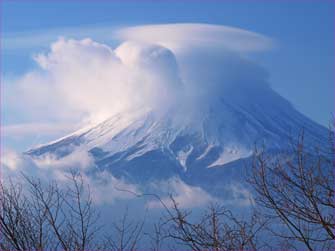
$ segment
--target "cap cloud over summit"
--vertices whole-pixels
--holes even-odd
[[[90,39],[77,40],[61,38],[52,44],[49,52],[36,55],[35,59],[39,68],[29,72],[17,80],[15,84],[11,86],[9,91],[20,95],[24,105],[20,107],[13,98],[10,103],[16,110],[22,110],[34,117],[46,117],[58,121],[86,121],[97,122],[123,111],[144,108],[154,109],[158,107],[164,109],[175,102],[183,102],[187,105],[191,106],[211,100],[221,95],[225,88],[237,84],[263,83],[266,78],[266,71],[244,57],[244,53],[255,51],[265,50],[271,47],[271,40],[261,35],[247,31],[223,26],[198,24],[173,24],[169,25],[154,25],[125,28],[116,32],[115,36],[122,42],[115,50],[109,46]]]

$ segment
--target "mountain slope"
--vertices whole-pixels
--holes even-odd
[[[178,176],[189,184],[199,186],[215,194],[227,183],[243,179],[243,166],[251,156],[255,146],[265,146],[268,151],[278,152],[287,150],[291,139],[304,129],[306,143],[321,144],[326,138],[326,130],[294,109],[290,103],[276,93],[267,84],[260,87],[229,88],[220,98],[203,105],[201,110],[191,110],[178,104],[163,112],[158,112],[154,109],[144,109],[127,113],[120,113],[89,129],[79,131],[52,143],[30,150],[26,153],[35,158],[42,158],[50,154],[60,159],[79,149],[88,151],[94,159],[95,164],[98,170],[107,170],[117,177],[121,177],[131,182],[144,184],[154,180],[164,180],[170,177]]]

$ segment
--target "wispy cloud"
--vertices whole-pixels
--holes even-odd
[[[122,179],[115,178],[111,173],[106,171],[97,173],[87,172],[87,170],[91,170],[95,168],[94,160],[88,152],[82,149],[78,149],[64,158],[59,159],[51,154],[45,155],[41,158],[32,158],[26,155],[18,153],[12,150],[7,149],[2,151],[1,166],[1,178],[5,181],[12,179],[22,181],[22,173],[29,176],[44,181],[57,181],[61,185],[67,185],[69,181],[68,177],[71,170],[75,170],[81,173],[84,183],[89,186],[93,201],[97,204],[113,204],[116,200],[123,199],[130,199],[134,197],[131,193],[122,191],[123,190],[131,191],[135,193],[141,193],[137,185],[128,183]]]
[[[25,137],[31,135],[41,136],[46,135],[57,135],[61,134],[68,133],[76,129],[79,129],[72,123],[52,123],[48,122],[50,123],[25,123],[5,125],[1,126],[2,134],[7,137],[20,138]]]
[[[218,199],[213,197],[208,193],[199,187],[195,186],[191,186],[187,184],[177,177],[173,177],[166,181],[155,182],[151,184],[152,188],[156,189],[159,193],[163,194],[161,200],[162,201],[156,200],[152,200],[147,203],[148,208],[163,208],[164,206],[169,207],[173,207],[173,201],[171,200],[171,196],[177,205],[181,208],[187,208],[202,207],[208,205],[209,203],[218,201]]]
[[[220,203],[228,207],[248,207],[254,204],[254,200],[251,192],[243,185],[239,183],[235,183],[227,184],[223,189],[227,195],[224,200],[218,197],[213,196],[205,190],[198,186],[190,185],[181,180],[179,177],[173,177],[169,179],[164,181],[156,181],[152,182],[149,186],[151,190],[155,193],[160,196],[160,200],[154,199],[150,200],[147,204],[148,208],[160,208],[167,207],[172,208],[174,202],[181,208],[188,208],[205,207],[212,203]]]
[[[2,52],[15,52],[15,51],[19,52],[24,49],[48,48],[50,44],[56,40],[61,37],[67,37],[77,39],[83,39],[89,37],[93,37],[98,40],[106,42],[115,40],[113,33],[117,27],[90,26],[89,26],[83,27],[66,27],[43,30],[33,30],[25,32],[21,32],[3,33],[1,37],[2,47]]]
[[[121,29],[116,32],[116,37],[123,40],[128,40],[159,44],[172,50],[175,52],[179,52],[196,47],[217,48],[224,48],[228,50],[243,52],[268,50],[273,47],[274,43],[273,40],[263,35],[253,32],[237,28],[227,26],[207,24],[187,23],[181,23],[177,24],[167,24],[151,25],[137,26]]]

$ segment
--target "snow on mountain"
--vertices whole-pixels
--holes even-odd
[[[144,109],[137,111],[120,113],[86,130],[81,130],[59,140],[43,146],[29,150],[27,153],[34,158],[42,158],[48,155],[52,155],[60,159],[70,154],[77,149],[85,150],[91,154],[98,170],[107,170],[117,177],[125,178],[131,182],[144,184],[153,180],[163,180],[177,176],[189,184],[199,186],[206,190],[220,191],[219,188],[235,179],[242,180],[243,161],[252,155],[255,145],[264,146],[270,151],[279,152],[287,149],[290,139],[304,129],[307,142],[320,143],[326,136],[325,129],[307,118],[294,109],[290,103],[276,93],[267,85],[257,89],[257,96],[253,94],[254,89],[246,87],[239,90],[233,88],[202,111],[194,111],[177,105],[164,112],[157,112],[151,109]]]
[[[114,114],[104,121],[93,126],[80,130],[53,142],[27,151],[32,158],[41,159],[52,156],[52,159],[62,159],[76,151],[86,152],[93,158],[94,166],[91,172],[106,171],[111,172],[114,176],[135,184],[147,184],[153,181],[167,180],[176,176],[186,183],[214,193],[219,196],[225,196],[224,185],[244,180],[244,167],[248,162],[256,145],[263,146],[270,152],[277,153],[287,150],[290,140],[295,138],[304,128],[306,144],[322,144],[327,136],[324,128],[298,112],[288,101],[272,90],[268,82],[268,73],[262,67],[243,56],[243,50],[231,50],[230,46],[213,46],[211,41],[195,46],[186,37],[178,42],[182,44],[183,50],[160,43],[134,42],[124,42],[114,50],[105,45],[99,45],[97,53],[97,44],[90,40],[76,41],[60,41],[49,54],[43,56],[43,61],[50,64],[49,70],[51,76],[58,75],[61,68],[61,77],[48,82],[63,86],[64,94],[80,110],[87,111],[93,118],[99,110],[102,114]],[[75,50],[75,55],[84,53],[85,57],[72,56],[70,65],[68,51]],[[89,65],[79,60],[94,57],[98,58]],[[180,26],[194,31],[195,26],[187,26]],[[245,44],[249,39],[241,40],[241,45]],[[202,26],[198,38],[202,37]],[[77,88],[69,90],[72,85]],[[78,78],[82,73],[84,77]]]

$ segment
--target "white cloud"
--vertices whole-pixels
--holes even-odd
[[[233,199],[227,200],[224,202],[229,205],[239,206],[239,207],[243,206],[247,206],[254,205],[255,203],[252,193],[245,187],[241,184],[237,183],[227,185],[226,190],[231,194],[232,198]]]
[[[57,73],[57,71],[61,71],[60,73],[70,67],[76,68],[76,70],[81,70],[75,67],[82,66],[82,63],[86,62],[88,66],[92,67],[99,66],[106,64],[111,64],[120,62],[113,51],[109,46],[95,42],[88,38],[81,40],[75,40],[71,39],[65,40],[65,38],[59,38],[58,41],[52,44],[50,52],[47,54],[40,54],[35,57],[35,59],[43,69],[49,70],[53,72],[53,73]],[[80,69],[83,71],[85,69]]]
[[[210,194],[200,187],[194,186],[189,185],[183,181],[178,177],[173,177],[165,181],[157,181],[153,182],[149,185],[151,193],[155,194],[159,196],[160,200],[156,198],[152,199],[147,202],[147,208],[164,208],[165,206],[169,208],[173,207],[173,201],[171,200],[171,196],[180,208],[198,208],[205,207],[212,203],[216,203],[217,202],[228,207],[248,207],[255,204],[254,199],[250,190],[249,190],[243,185],[239,183],[234,183],[228,184],[223,188],[223,192],[227,194],[224,199],[214,196]]]
[[[152,187],[156,189],[161,193],[169,194],[168,196],[164,195],[161,199],[161,201],[157,200],[157,199],[149,201],[146,205],[150,208],[161,208],[165,206],[169,207],[173,207],[173,202],[170,197],[170,194],[180,208],[189,208],[206,206],[211,202],[217,201],[217,199],[213,197],[205,191],[199,187],[195,186],[191,186],[187,184],[177,177],[173,177],[166,181],[157,182],[152,184]]]
[[[78,149],[74,150],[71,154],[61,158],[57,158],[57,157],[51,154],[44,154],[42,157],[38,158],[33,158],[34,163],[40,168],[48,169],[59,169],[68,170],[72,168],[77,168],[75,169],[83,170],[94,166],[94,160],[86,150]]]
[[[2,155],[1,160],[1,167],[5,168],[12,171],[19,169],[24,164],[24,160],[21,155],[14,151],[10,149],[5,149],[7,150],[3,150],[1,154]]]
[[[85,182],[89,184],[92,194],[92,198],[95,203],[100,204],[110,204],[114,202],[119,199],[132,199],[137,196],[133,194],[139,194],[140,190],[138,186],[134,184],[131,184],[122,179],[117,179],[110,173],[106,171],[102,171],[104,172],[99,172],[93,177],[86,176]]]
[[[19,124],[13,124],[1,126],[2,133],[4,137],[20,138],[25,137],[29,135],[40,135],[38,136],[47,135],[52,135],[57,134],[57,135],[61,134],[68,133],[78,128],[72,123],[21,123]]]
[[[5,84],[5,102],[13,114],[21,114],[32,121],[38,121],[42,118],[46,121],[52,121],[59,124],[98,122],[112,115],[123,111],[143,108],[166,109],[171,103],[182,102],[179,107],[190,107],[196,112],[206,106],[200,105],[213,102],[231,85],[251,83],[264,83],[267,76],[266,72],[255,64],[243,58],[242,54],[246,52],[261,50],[271,47],[271,40],[264,36],[252,32],[225,26],[202,24],[173,24],[169,25],[149,25],[125,28],[118,30],[114,35],[123,41],[116,49],[88,38],[80,40],[60,38],[56,42],[52,43],[49,52],[36,55],[35,59],[38,64],[38,68]],[[53,129],[42,126],[41,130],[48,131]],[[16,130],[14,124],[10,130]],[[111,37],[112,32],[105,35]]]
[[[172,89],[177,87],[179,81],[175,57],[168,49],[155,45],[139,44],[134,42],[122,44],[114,51],[109,46],[95,42],[90,39],[76,40],[62,38],[51,45],[51,51],[46,54],[39,54],[35,58],[42,70],[36,70],[28,73],[13,84],[8,86],[8,94],[7,102],[18,110],[23,110],[27,113],[31,113],[35,117],[51,118],[63,121],[89,119],[99,121],[113,114],[126,110],[144,107],[158,107],[157,102],[168,103],[170,99],[175,93]]]
[[[60,37],[69,37],[77,39],[83,39],[87,37],[93,37],[96,39],[103,41],[110,41],[114,39],[112,34],[116,27],[105,27],[90,25],[91,26],[69,27],[61,27],[43,30],[39,29],[37,30],[33,30],[17,32],[3,32],[1,39],[2,41],[2,51],[6,52],[15,53],[22,53],[21,49],[45,48],[51,43],[56,40]]]
[[[129,40],[160,44],[167,47],[176,49],[183,47],[208,45],[206,47],[216,46],[220,47],[224,46],[230,49],[246,52],[247,51],[257,51],[266,50],[274,46],[274,41],[266,36],[253,32],[229,26],[197,23],[177,23],[173,24],[166,24],[144,25],[129,27],[112,27],[94,26],[68,27],[62,27],[45,30],[34,30],[27,32],[3,33],[2,40],[3,50],[9,50],[13,51],[21,49],[38,48],[44,48],[49,44],[61,36],[66,37],[71,37],[77,39],[82,39],[88,37],[93,37],[100,41],[111,42],[117,39],[122,41]]]
[[[85,184],[89,186],[93,201],[97,204],[113,204],[119,200],[132,199],[138,195],[142,194],[142,188],[138,185],[129,183],[123,179],[114,177],[112,173],[105,171],[94,170],[95,167],[93,159],[86,151],[78,149],[71,154],[63,158],[58,159],[51,155],[46,155],[41,158],[35,158],[33,159],[26,155],[20,154],[12,150],[7,150],[2,152],[1,165],[2,180],[6,181],[10,178],[15,180],[22,181],[21,173],[32,177],[39,178],[44,181],[53,180],[57,181],[61,185],[65,185],[69,181],[68,177],[71,170],[78,170],[82,175]],[[240,184],[229,184],[224,188],[231,196],[222,201],[218,198],[212,196],[200,187],[188,185],[178,177],[173,177],[165,181],[161,181],[153,182],[145,188],[160,196],[161,200],[151,199],[146,203],[148,208],[158,209],[163,208],[162,201],[167,208],[173,206],[170,196],[171,195],[180,208],[190,208],[203,207],[214,202],[220,202],[227,206],[247,207],[254,204],[254,200],[250,191]]]
[[[140,193],[139,189],[136,185],[128,183],[122,179],[118,179],[110,173],[108,171],[92,173],[86,172],[95,168],[94,161],[90,154],[83,150],[79,149],[63,158],[59,159],[52,155],[44,155],[43,158],[32,158],[26,155],[18,153],[12,150],[7,150],[3,151],[1,161],[1,177],[5,182],[10,179],[13,180],[22,181],[22,173],[29,176],[46,181],[55,180],[61,185],[66,185],[70,181],[68,177],[71,170],[78,170],[82,176],[84,183],[90,187],[90,190],[93,201],[97,204],[113,204],[116,200],[125,199],[129,199],[134,197],[131,193],[120,190],[131,191],[135,193]]]
[[[269,49],[273,47],[273,41],[269,38],[260,34],[232,27],[220,25],[203,24],[193,23],[181,23],[177,24],[171,24],[149,25],[137,26],[121,29],[116,32],[117,37],[122,40],[128,40],[159,44],[172,50],[175,52],[184,52],[185,50],[197,48],[223,48],[230,50],[241,52],[260,51]]]

